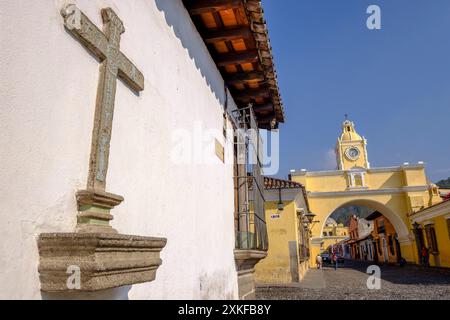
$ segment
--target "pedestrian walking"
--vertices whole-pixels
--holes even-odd
[[[334,263],[335,269],[336,271],[338,267],[338,259],[336,253],[333,253],[332,258]]]
[[[320,254],[318,254],[316,258],[316,261],[317,269],[321,269],[322,265],[322,258]]]
[[[429,266],[429,250],[423,244],[421,251],[422,265],[426,267]]]

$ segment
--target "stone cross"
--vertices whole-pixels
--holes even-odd
[[[100,31],[75,5],[71,4],[62,9],[61,13],[64,18],[64,24],[67,30],[74,36],[93,54],[101,61],[99,82],[98,86],[91,154],[88,187],[98,190],[105,190],[106,178],[107,171],[114,109],[117,77],[121,78],[131,89],[137,92],[144,90],[144,76],[136,67],[120,50],[120,37],[125,30],[122,22],[111,8],[102,9],[101,13],[104,24],[104,32]]]
[[[106,192],[106,182],[115,99],[117,78],[122,79],[135,93],[144,90],[144,76],[136,67],[120,50],[120,37],[125,30],[122,22],[111,8],[106,8],[101,10],[104,25],[103,32],[96,26],[73,4],[69,4],[61,10],[66,30],[76,38],[91,53],[101,61],[93,129],[87,190],[77,192],[77,200],[79,209],[77,231],[84,232],[116,232],[108,225],[113,216],[109,214],[110,210],[123,201],[123,197]]]

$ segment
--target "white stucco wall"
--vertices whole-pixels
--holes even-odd
[[[171,159],[173,149],[172,130],[183,128],[193,133],[196,124],[221,133],[224,89],[223,81],[180,0],[79,0],[74,2],[97,26],[102,27],[100,9],[110,5],[124,22],[126,31],[122,36],[121,49],[145,75],[145,89],[138,97],[122,83],[118,81],[107,185],[107,191],[125,196],[125,202],[111,212],[114,216],[113,227],[125,234],[167,237],[168,242],[162,253],[163,263],[154,282],[115,289],[89,295],[96,298],[167,299],[237,298],[237,281],[233,253],[234,243],[233,210],[233,172],[231,163],[223,164],[217,159],[210,165],[175,164]],[[54,298],[54,295],[41,295],[37,271],[38,261],[36,238],[41,232],[73,232],[76,224],[75,190],[84,188],[86,183],[98,76],[99,64],[64,28],[60,10],[68,0],[3,0],[0,4],[1,23],[0,28],[1,49],[0,54],[0,209],[0,298]],[[202,145],[214,154],[213,139],[209,139]],[[226,152],[233,150],[228,142]]]

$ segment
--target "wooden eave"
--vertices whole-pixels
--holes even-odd
[[[285,118],[282,102],[280,95],[270,42],[262,8],[261,0],[183,0],[185,6],[223,77],[228,88],[239,108],[247,107],[249,103],[253,104],[254,111],[260,128],[269,129],[278,128],[278,124],[284,122]]]

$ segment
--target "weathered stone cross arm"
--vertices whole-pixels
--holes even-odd
[[[95,25],[90,21],[88,17],[77,8],[73,3],[61,9],[61,13],[64,18],[64,24],[66,29],[74,36],[92,53],[101,61],[113,58],[116,62],[118,69],[118,76],[128,85],[137,92],[144,90],[144,76],[122,52],[117,52],[117,56],[111,56],[116,53],[110,51],[110,39]],[[105,29],[111,28],[107,25],[110,23],[118,23],[119,30],[120,34],[124,33],[125,29],[119,18],[110,8],[102,9],[102,15],[105,25]],[[107,35],[109,30],[105,30]],[[117,48],[119,47],[119,43],[117,43]]]

